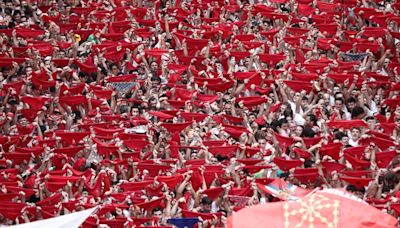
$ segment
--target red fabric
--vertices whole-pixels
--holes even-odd
[[[164,183],[169,187],[167,188],[172,189],[179,185],[180,181],[181,183],[183,179],[183,175],[175,175],[173,176],[159,176],[157,177],[157,181],[162,182],[160,183]]]
[[[289,138],[289,137],[282,136],[276,133],[274,133],[274,135],[276,139],[277,140],[279,145],[284,148],[284,150],[288,147],[292,145],[294,142],[293,138]]]
[[[317,227],[326,225],[325,223],[317,219],[309,221],[302,218],[304,218],[303,214],[296,213],[292,215],[292,212],[304,209],[303,205],[308,205],[317,199],[321,199],[325,201],[325,205],[337,202],[339,206],[331,208],[324,208],[318,211],[319,214],[329,222],[335,221],[339,227],[351,224],[360,228],[375,227],[394,227],[397,221],[394,217],[388,215],[373,207],[350,198],[342,196],[344,194],[337,194],[318,192],[305,197],[300,201],[280,202],[254,206],[243,209],[234,214],[228,218],[227,226],[228,228],[239,227],[253,227],[259,224],[267,224],[271,227],[281,227],[285,224],[290,227],[298,224],[302,224],[307,227],[312,226]],[[283,216],[289,213],[288,217]],[[332,212],[337,211],[337,215]]]
[[[49,98],[43,97],[37,97],[27,96],[23,96],[21,99],[22,101],[30,106],[30,108],[35,109],[41,109],[44,105],[44,104],[50,100]]]
[[[207,102],[211,103],[215,102],[218,98],[218,95],[207,95],[199,94],[199,92],[196,96],[198,100],[199,100],[203,102]]]
[[[191,122],[192,121],[200,122],[204,120],[204,119],[209,116],[207,114],[197,113],[193,113],[184,112],[180,113],[180,116],[185,119],[185,121]]]
[[[62,141],[63,141],[70,145],[74,143],[74,142],[77,143],[84,138],[89,135],[90,135],[90,132],[64,132],[58,131],[57,133],[56,131],[56,136],[61,137]]]
[[[370,176],[373,172],[372,170],[343,170],[338,173],[345,175],[346,176],[354,177],[358,177],[358,178]]]
[[[227,133],[233,137],[237,139],[244,133],[249,133],[249,132],[246,128],[242,127],[235,126],[229,125],[223,125],[223,130]]]
[[[162,121],[165,120],[173,119],[174,117],[174,116],[166,114],[166,113],[159,111],[151,111],[148,113],[154,116],[157,117]]]
[[[125,182],[120,184],[119,186],[125,191],[136,191],[144,189],[147,186],[153,183],[153,181],[145,181],[141,182]]]
[[[64,105],[74,106],[87,103],[87,99],[86,97],[81,95],[76,95],[78,96],[64,96],[59,99],[60,104],[66,104]]]
[[[249,165],[256,165],[256,164],[261,162],[264,160],[258,159],[237,159],[237,162],[244,163],[242,164]]]
[[[210,188],[206,190],[205,190],[201,193],[207,195],[210,199],[214,201],[217,197],[221,195],[221,194],[224,190],[224,188],[220,187],[213,187],[215,188]]]
[[[286,56],[282,55],[274,54],[260,54],[258,55],[261,62],[264,62],[270,65],[275,65],[280,62],[286,59]]]
[[[136,139],[132,140],[124,140],[124,144],[130,149],[137,151],[140,151],[141,150],[148,145],[149,145],[149,142],[144,140],[139,140],[141,139],[137,140]]]
[[[317,179],[319,176],[318,172],[311,172],[309,173],[304,173],[298,174],[296,173],[293,175],[299,182],[307,184],[311,183],[315,183],[317,180]]]
[[[21,113],[27,120],[31,122],[36,118],[39,111],[43,111],[40,109],[23,109],[22,108]]]
[[[251,174],[252,174],[262,171],[260,170],[269,169],[273,166],[267,165],[247,165],[245,166],[239,167],[243,170],[245,170]]]
[[[160,172],[164,172],[172,168],[168,165],[159,165],[153,164],[139,163],[137,167],[140,170],[147,170],[151,176],[156,176],[160,174]]]
[[[190,125],[192,124],[189,122],[186,123],[181,123],[177,124],[169,123],[162,123],[161,126],[165,128],[165,129],[171,133],[178,132],[180,132]]]
[[[203,219],[204,220],[211,220],[215,217],[214,216],[220,217],[222,215],[219,213],[199,213],[186,210],[182,210],[182,215],[184,218],[188,218],[199,217]]]
[[[307,160],[311,155],[310,154],[310,153],[304,150],[300,149],[296,147],[296,148],[293,149],[293,150],[298,156]]]
[[[303,165],[303,162],[300,160],[286,160],[282,158],[275,157],[274,159],[274,163],[282,170],[284,171],[288,171],[293,168]]]
[[[346,154],[343,156],[347,159],[346,160],[350,162],[354,170],[355,169],[364,169],[368,167],[370,167],[370,163],[371,162],[367,161],[352,157],[352,156]]]
[[[386,151],[382,152],[377,152],[375,156],[376,156],[375,159],[376,163],[379,168],[387,168],[387,167],[395,156],[397,155],[396,151]]]
[[[54,153],[63,154],[67,155],[69,157],[74,157],[75,155],[75,154],[84,149],[84,146],[80,146],[76,147],[70,147],[62,148],[58,148],[54,150]]]
[[[331,121],[327,123],[328,127],[333,128],[340,129],[338,128],[350,129],[354,127],[363,127],[367,128],[367,124],[363,121],[361,120],[338,120],[334,121]]]
[[[256,106],[267,102],[268,100],[268,99],[260,97],[255,96],[253,97],[243,97],[237,98],[234,100],[238,103],[243,102],[243,105],[249,108],[250,107]]]
[[[372,143],[376,143],[374,144],[380,148],[380,149],[385,150],[389,148],[390,147],[395,145],[393,141],[388,139],[387,140],[387,136],[383,136],[381,139],[380,135],[378,136],[374,135],[373,131],[371,134],[373,135],[369,138],[364,139],[360,139],[360,144],[364,145],[368,145]],[[386,138],[383,138],[384,137]]]
[[[244,120],[244,118],[240,117],[236,117],[228,115],[224,115],[226,114],[222,115],[224,119],[225,118],[228,121],[234,124],[241,124]]]
[[[156,207],[160,207],[162,204],[162,203],[165,199],[165,197],[162,197],[160,198],[143,203],[137,204],[137,206],[144,209],[148,211],[150,211],[154,208]]]
[[[342,147],[342,144],[340,143],[330,143],[332,144],[323,145],[320,150],[321,155],[327,155],[336,160],[339,160],[339,154]]]
[[[338,172],[346,168],[346,166],[342,164],[335,162],[323,162],[325,161],[321,162],[321,164],[324,169],[324,171],[330,174],[334,171]]]
[[[219,154],[223,156],[228,156],[235,153],[237,150],[239,148],[235,145],[231,146],[220,146],[208,147],[208,151],[212,154],[215,155]]]
[[[305,84],[305,83],[301,81],[297,81],[291,80],[292,81],[285,80],[284,82],[285,84],[296,92],[302,92],[300,91],[305,90],[307,93],[311,91],[312,89],[312,88],[311,84]]]
[[[101,187],[103,182],[106,177],[105,173],[99,173],[97,176],[93,185],[88,184],[90,183],[85,183],[85,187],[92,196],[93,194],[93,197],[98,197],[102,195],[108,189],[104,189],[103,193]]]
[[[349,177],[340,177],[341,180],[346,182],[357,187],[358,188],[364,187],[368,185],[370,181],[374,180],[371,178],[365,178]]]
[[[208,84],[206,85],[207,89],[217,92],[226,92],[231,86],[232,88],[233,82],[234,81],[227,81],[227,82],[212,84]]]

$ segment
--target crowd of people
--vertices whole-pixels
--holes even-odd
[[[64,1],[0,0],[0,103],[0,222],[5,225],[25,223],[67,214],[98,206],[98,210],[84,222],[83,227],[172,226],[168,218],[199,218],[198,227],[224,227],[228,216],[245,207],[288,199],[283,194],[275,195],[262,188],[278,179],[308,190],[319,188],[343,188],[383,211],[397,217],[400,212],[400,146],[400,57],[399,4],[394,0],[251,0],[247,1],[209,0],[98,0]]]

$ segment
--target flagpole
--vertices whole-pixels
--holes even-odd
[[[314,189],[310,192],[308,193],[303,197],[307,197],[311,195],[320,190],[320,188],[318,187]]]

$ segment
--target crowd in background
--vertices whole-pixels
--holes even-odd
[[[228,216],[245,207],[257,204],[265,204],[286,199],[261,189],[278,178],[305,189],[326,188],[343,188],[383,211],[397,217],[400,212],[400,160],[397,155],[400,151],[400,57],[399,4],[394,0],[262,0],[258,1],[198,0],[146,1],[138,0],[58,1],[0,0],[0,187],[0,222],[11,225],[49,218],[99,206],[95,214],[85,221],[84,227],[172,226],[166,221],[171,218],[200,217],[199,227],[224,227]]]

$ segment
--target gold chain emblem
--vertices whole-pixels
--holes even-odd
[[[339,208],[340,202],[337,200],[332,200],[322,195],[318,194],[312,194],[311,196],[298,200],[294,202],[289,202],[284,204],[284,227],[287,228],[298,227],[300,228],[305,227],[312,228],[319,227],[323,224],[324,227],[333,228],[337,228],[339,220]]]

